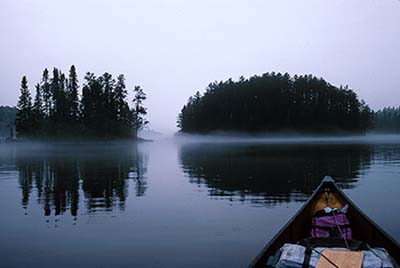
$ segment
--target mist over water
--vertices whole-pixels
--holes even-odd
[[[400,135],[396,134],[388,133],[387,134],[383,133],[376,134],[372,133],[363,135],[303,135],[296,133],[268,134],[257,134],[251,135],[238,133],[222,132],[215,133],[200,135],[202,134],[187,134],[179,133],[175,135],[175,141],[179,143],[264,143],[268,144],[273,143],[281,144],[310,143],[314,144],[319,143],[335,144],[339,143],[356,144],[366,143],[369,144],[378,144],[387,143],[385,144],[400,143]]]
[[[309,196],[325,174],[333,176],[345,191],[363,210],[400,242],[399,221],[392,213],[400,209],[399,197],[400,137],[395,135],[373,135],[340,137],[234,137],[209,135],[166,138],[138,144],[123,142],[79,144],[0,144],[0,238],[0,257],[6,267],[36,266],[45,267],[97,267],[100,262],[104,266],[127,267],[245,267],[264,245],[293,214]]]

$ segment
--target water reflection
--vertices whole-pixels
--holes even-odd
[[[325,175],[332,175],[342,188],[351,188],[363,170],[369,167],[371,161],[373,148],[367,144],[326,145],[328,144],[291,144],[285,145],[263,144],[187,144],[180,147],[180,159],[183,170],[189,177],[190,182],[205,186],[211,196],[226,197],[232,200],[248,201],[270,205],[281,202],[304,201]]]
[[[86,207],[86,211],[90,213],[101,211],[111,211],[116,208],[123,210],[128,193],[128,180],[135,182],[135,196],[143,196],[147,188],[145,176],[148,157],[138,150],[137,146],[130,144],[123,145],[105,145],[63,146],[35,146],[27,148],[17,148],[15,156],[16,167],[19,172],[19,182],[22,193],[22,206],[26,209],[36,194],[37,203],[43,207],[45,216],[63,214],[68,211],[73,216],[77,216],[79,208],[82,204]]]

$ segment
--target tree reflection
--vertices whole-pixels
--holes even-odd
[[[77,216],[79,207],[84,205],[89,213],[104,211],[110,211],[117,207],[122,210],[125,208],[125,201],[128,195],[128,182],[130,178],[135,184],[136,195],[141,197],[145,193],[147,186],[144,176],[146,172],[147,156],[140,152],[136,145],[129,144],[125,145],[110,145],[74,146],[66,147],[62,146],[41,148],[32,148],[24,150],[17,150],[16,162],[19,173],[19,181],[22,193],[22,207],[27,208],[34,188],[37,195],[37,202],[43,206],[44,215],[48,216],[52,214],[59,215],[69,211],[72,216]]]
[[[311,145],[301,145],[229,144],[186,144],[181,147],[180,154],[181,165],[185,173],[189,176],[190,182],[206,186],[211,196],[224,196],[234,200],[249,201],[270,205],[281,202],[289,202],[295,200],[304,200],[318,184],[325,175],[333,176],[343,188],[351,188],[361,172],[367,168],[371,161],[372,149],[370,145]]]

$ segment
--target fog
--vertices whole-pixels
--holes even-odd
[[[300,144],[304,143],[321,144],[379,144],[383,143],[388,144],[395,144],[400,143],[400,134],[377,134],[355,135],[339,135],[335,136],[331,135],[330,136],[322,135],[310,135],[288,134],[286,135],[282,134],[256,135],[236,134],[220,132],[218,133],[203,135],[177,133],[173,138],[174,141],[179,144],[192,143],[244,143],[277,144]],[[165,137],[164,140],[168,138]]]

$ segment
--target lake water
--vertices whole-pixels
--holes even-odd
[[[325,175],[332,175],[344,190],[367,214],[400,242],[400,138],[383,136],[378,139],[341,139],[239,140],[221,142],[164,140],[139,144],[42,145],[0,144],[0,267],[212,267],[245,267],[267,242],[304,202]]]

